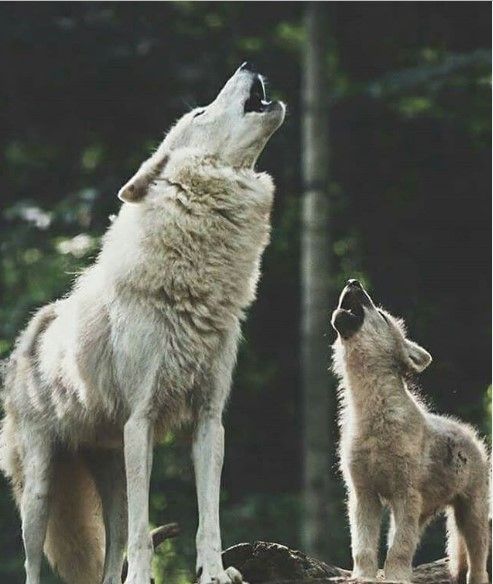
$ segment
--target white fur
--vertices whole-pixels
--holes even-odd
[[[240,68],[201,116],[186,114],[170,132],[160,147],[118,194],[126,202],[105,236],[103,246],[96,263],[78,278],[69,296],[38,311],[20,338],[8,364],[5,386],[5,418],[2,425],[0,465],[12,481],[21,509],[26,556],[27,584],[38,584],[43,541],[50,560],[69,584],[116,584],[120,579],[128,523],[128,584],[149,584],[152,549],[148,524],[148,503],[153,444],[163,431],[191,421],[196,429],[193,450],[199,505],[199,528],[197,536],[197,566],[202,584],[216,579],[220,584],[242,581],[239,572],[222,567],[219,521],[219,495],[223,448],[222,412],[229,393],[242,319],[255,296],[261,256],[269,240],[273,185],[270,177],[252,170],[255,159],[284,117],[284,105],[276,104],[266,113],[242,112],[254,76]],[[74,484],[56,484],[62,468],[73,468]],[[82,514],[89,501],[95,502]]]

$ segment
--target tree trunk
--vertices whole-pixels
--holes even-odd
[[[376,580],[367,580],[352,578],[350,571],[328,564],[309,556],[298,550],[294,550],[277,543],[257,541],[251,543],[241,543],[233,546],[223,551],[222,556],[224,566],[233,566],[241,572],[244,580],[252,584],[372,584]],[[433,562],[420,565],[414,568],[412,578],[413,584],[459,584],[451,579],[448,567],[448,560],[444,558]],[[166,540],[179,534],[179,526],[173,523],[159,527],[151,532],[154,550]],[[491,582],[491,543],[488,562],[489,574]],[[122,576],[123,583],[127,571],[126,561]],[[377,581],[382,581],[382,574],[378,575]],[[385,581],[389,584],[399,584],[389,581]],[[461,576],[460,584],[465,584]]]
[[[329,232],[327,107],[328,96],[325,84],[326,74],[325,61],[327,45],[327,30],[324,24],[324,7],[322,2],[310,2],[306,4],[305,23],[306,37],[303,88],[303,140],[302,157],[304,188],[302,207],[301,272],[302,280],[302,310],[301,339],[304,449],[304,506],[302,532],[303,547],[309,554],[319,558],[326,558],[330,536],[327,513],[330,494],[329,455],[335,450],[329,439],[329,400],[328,349],[326,337],[329,308],[330,247]]]
[[[292,550],[281,544],[259,541],[252,543],[244,543],[231,547],[223,552],[223,565],[231,565],[239,569],[245,580],[252,584],[364,584],[374,582],[361,579],[353,579],[349,571],[317,560],[297,550]],[[412,584],[453,584],[449,573],[447,559],[442,559],[434,562],[418,566],[413,570]],[[389,581],[385,581],[389,584],[396,584]]]

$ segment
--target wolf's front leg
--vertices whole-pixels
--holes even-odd
[[[394,527],[394,533],[391,545],[388,551],[384,567],[384,571],[385,579],[402,582],[410,582],[412,574],[412,562],[419,540],[421,528],[419,520],[421,513],[421,500],[419,495],[399,499],[391,503]]]
[[[224,570],[221,555],[222,549],[220,532],[219,513],[220,484],[224,450],[224,433],[220,411],[205,411],[200,414],[193,445],[193,457],[196,481],[199,515],[199,525],[196,538],[197,554],[197,574],[200,584],[207,584],[213,581],[218,584],[242,583],[241,574],[233,567]]]
[[[152,463],[154,424],[152,419],[147,415],[132,415],[125,425],[124,434],[125,465],[127,484],[128,514],[128,573],[125,584],[149,584],[151,577],[151,563],[153,548],[149,530],[149,488]]]
[[[361,489],[360,491],[350,491],[348,504],[351,534],[351,540],[353,560],[353,577],[375,578],[378,570],[378,549],[382,507],[379,499],[376,494]]]

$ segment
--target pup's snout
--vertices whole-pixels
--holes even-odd
[[[362,289],[362,285],[360,283],[357,279],[350,279],[347,281],[347,285],[351,287],[356,287],[360,289]]]
[[[255,66],[250,62],[244,62],[239,68],[239,70],[247,71],[252,73],[256,73],[258,72]]]

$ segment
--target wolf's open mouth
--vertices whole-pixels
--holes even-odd
[[[256,75],[253,82],[250,90],[250,94],[244,105],[244,113],[253,112],[262,113],[267,109],[271,102],[266,100],[266,96],[265,87],[262,77],[260,75]]]

